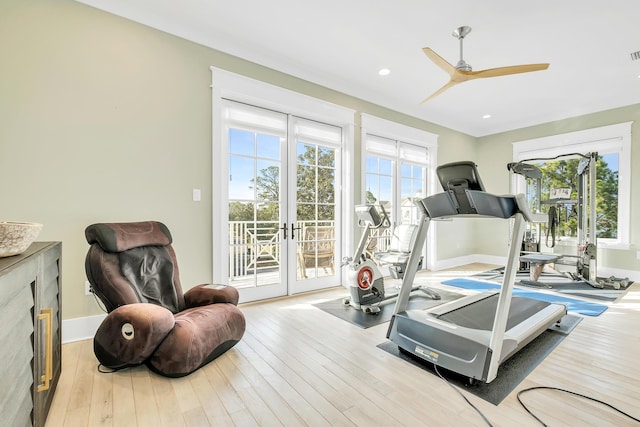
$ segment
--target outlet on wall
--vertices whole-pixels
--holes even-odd
[[[85,295],[91,295],[91,286],[89,281],[85,281]]]

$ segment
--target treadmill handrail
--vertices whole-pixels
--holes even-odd
[[[464,190],[464,201],[460,201],[461,193],[455,193],[451,191],[436,194],[419,200],[419,203],[430,219],[446,219],[454,217],[479,217],[500,218],[504,219],[511,218],[518,212],[522,213],[526,221],[533,222],[538,222],[539,219],[530,210],[524,194],[508,195],[504,195],[500,196],[482,191],[474,190]]]

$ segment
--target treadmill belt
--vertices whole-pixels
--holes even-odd
[[[499,294],[494,294],[488,297],[444,314],[437,316],[438,319],[464,327],[483,330],[492,330],[499,296]],[[550,303],[523,297],[514,296],[512,298],[507,322],[506,331],[529,318],[549,305]]]

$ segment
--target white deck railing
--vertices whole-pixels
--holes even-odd
[[[272,221],[229,221],[228,243],[229,247],[229,282],[237,282],[259,273],[272,273],[280,267],[281,259],[281,239],[284,231],[280,229],[281,225]],[[370,244],[367,248],[368,253],[387,251],[389,241],[390,229],[372,229]],[[305,227],[319,225],[314,221],[297,221],[296,237],[297,247],[299,251],[303,242],[304,231]],[[335,226],[335,221],[322,221],[321,224],[327,226]],[[287,235],[290,239],[291,228],[290,225],[287,230]]]
[[[229,275],[231,280],[265,271],[272,271],[280,266],[281,256],[281,239],[284,232],[279,224],[272,221],[229,221]],[[318,224],[314,221],[297,221],[296,226],[296,241],[301,243],[305,227]],[[322,221],[322,225],[335,226],[335,221]],[[289,238],[291,234],[290,226],[286,231]]]

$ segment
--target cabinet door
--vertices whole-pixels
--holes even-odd
[[[22,263],[17,267],[4,272],[0,277],[0,344],[0,377],[3,385],[0,389],[0,417],[3,424],[13,426],[24,426],[31,425],[31,418],[33,409],[32,388],[34,377],[31,363],[34,355],[33,339],[33,316],[35,304],[34,293],[36,288],[39,263],[37,257]]]
[[[61,371],[61,332],[60,328],[61,322],[60,304],[61,266],[61,244],[57,243],[46,249],[40,257],[40,273],[38,279],[36,297],[35,335],[36,349],[34,360],[34,375],[35,379],[34,396],[34,426],[43,426],[50,407]]]

